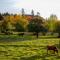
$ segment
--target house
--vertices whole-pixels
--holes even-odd
[[[34,16],[27,14],[25,14],[25,17],[28,18],[26,19],[30,21]]]

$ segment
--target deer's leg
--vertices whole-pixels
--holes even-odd
[[[48,48],[47,50],[47,55],[48,53]]]
[[[53,50],[54,52],[55,55],[55,50]]]

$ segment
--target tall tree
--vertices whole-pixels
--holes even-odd
[[[21,28],[23,32],[24,28],[26,31],[27,28],[26,27],[28,24],[28,19],[27,21],[26,17],[22,17],[21,15],[20,19],[17,20],[16,26],[17,28],[15,29],[20,29],[21,31]]]
[[[37,16],[40,16],[40,14],[41,13],[37,12]]]
[[[43,24],[43,20],[45,20],[41,17],[35,17],[29,22],[28,27],[28,31],[31,32],[35,32],[38,39],[39,33],[39,32],[43,32],[45,28]]]
[[[50,15],[50,16],[46,21],[47,26],[45,27],[47,27],[49,31],[53,33],[55,29],[56,23],[57,19],[58,20],[56,15],[52,15],[54,14]]]
[[[26,15],[25,14],[25,12],[23,8],[22,9],[22,16]]]
[[[32,10],[31,13],[32,16],[34,16],[34,10]]]
[[[57,21],[56,23],[55,32],[57,32],[59,35],[58,36],[60,39],[60,21]]]
[[[11,16],[4,16],[4,21],[2,23],[2,31],[4,32],[11,31],[13,28],[11,20]],[[12,18],[12,20],[13,20],[13,19]]]

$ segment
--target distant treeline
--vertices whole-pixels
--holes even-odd
[[[49,15],[51,16],[45,19],[43,18],[45,17],[41,17],[39,12],[37,12],[37,15],[34,15],[34,11],[32,9],[30,16],[29,14],[25,14],[24,9],[22,9],[22,14],[17,15],[19,14],[9,14],[8,12],[6,13],[2,13],[4,14],[0,13],[0,33],[4,33],[13,32],[33,32],[37,37],[37,39],[40,32],[44,34],[44,36],[47,32],[51,32],[53,34],[54,33],[58,33],[59,34],[58,37],[60,37],[60,20],[58,20],[57,16],[53,14],[51,15]]]

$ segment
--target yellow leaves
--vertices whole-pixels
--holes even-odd
[[[24,26],[24,28],[27,26],[28,22],[28,20],[24,18],[21,17],[18,22],[22,25]]]
[[[10,16],[6,16],[5,15],[4,20],[8,22],[9,20],[10,22]]]
[[[15,15],[14,18],[15,21],[17,21],[22,17],[19,15]]]
[[[14,24],[20,19],[20,16],[16,15],[17,16],[10,16],[10,22]]]
[[[15,26],[15,25],[17,22],[23,26],[25,29],[28,24],[28,21],[25,16],[23,17],[20,15],[8,15],[10,16],[5,16],[4,19],[4,23],[2,24],[9,26],[8,28],[11,28],[13,24],[14,28]]]

